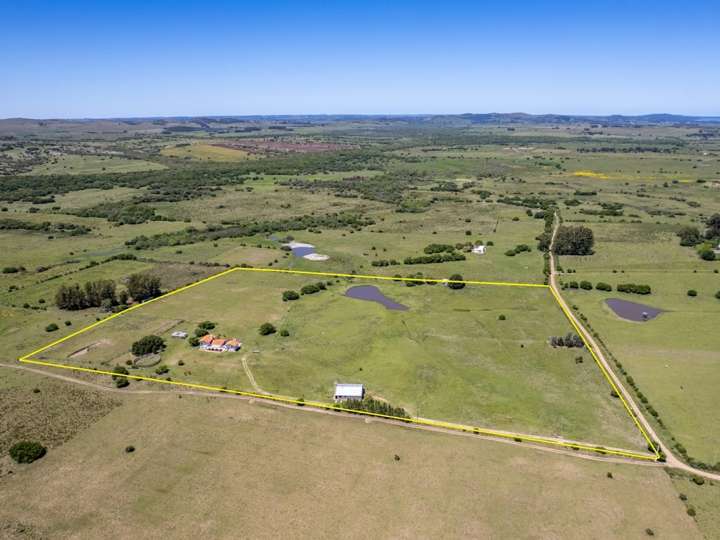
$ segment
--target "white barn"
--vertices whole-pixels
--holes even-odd
[[[357,384],[337,383],[335,387],[334,401],[355,400],[362,400],[364,396],[364,386],[361,384]]]

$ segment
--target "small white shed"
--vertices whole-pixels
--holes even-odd
[[[485,254],[486,250],[486,246],[484,245],[477,245],[472,248],[472,253],[481,255]]]
[[[334,401],[355,400],[362,400],[364,396],[364,386],[361,384],[357,384],[337,383],[335,387]]]

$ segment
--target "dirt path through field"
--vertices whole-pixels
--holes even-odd
[[[560,224],[559,217],[556,213],[550,249],[550,275],[549,284],[557,298],[577,327],[582,333],[586,341],[593,350],[599,361],[622,395],[631,410],[650,438],[658,444],[666,457],[666,466],[685,471],[698,476],[720,481],[720,474],[710,472],[694,468],[686,464],[674,455],[667,446],[663,444],[652,426],[634,400],[631,394],[613,370],[609,362],[593,336],[582,324],[578,317],[573,313],[568,304],[562,296],[557,281],[556,259],[553,253],[553,248],[556,234]]]

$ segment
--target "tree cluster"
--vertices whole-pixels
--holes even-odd
[[[584,347],[584,343],[578,334],[569,333],[565,336],[551,336],[550,341],[551,346],[556,347],[579,348]]]
[[[158,353],[165,349],[166,346],[165,341],[162,337],[155,335],[147,335],[132,344],[131,349],[132,354],[136,356],[141,356]]]
[[[651,294],[652,290],[650,285],[644,284],[625,283],[623,284],[617,284],[616,291],[625,293],[645,295]]]
[[[148,299],[156,297],[161,295],[161,281],[160,277],[151,274],[143,273],[129,275],[127,286],[127,290],[131,297],[137,302],[141,302]]]
[[[583,226],[560,226],[557,231],[553,247],[554,253],[558,255],[593,255],[594,237],[593,232],[590,228]]]
[[[67,285],[63,283],[57,291],[55,297],[55,304],[59,309],[72,310],[80,310],[92,307],[102,307],[109,310],[120,303],[123,304],[127,302],[127,293],[121,291],[120,295],[116,295],[116,283],[112,280],[97,280],[86,282],[82,288],[79,284]]]

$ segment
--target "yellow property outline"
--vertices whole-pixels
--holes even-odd
[[[529,283],[413,278],[295,270],[268,268],[234,267],[193,283],[183,286],[145,302],[133,305],[122,311],[110,315],[20,357],[18,362],[74,371],[113,376],[202,390],[225,393],[296,405],[377,417],[409,423],[465,432],[517,441],[523,441],[540,444],[643,460],[657,461],[661,455],[603,365],[569,312],[563,305],[556,293],[549,285]],[[306,401],[273,394],[263,394],[189,382],[173,381],[138,375],[124,375],[109,371],[38,360],[33,360],[32,357],[52,347],[88,331],[117,317],[236,271],[260,272],[395,281],[419,281],[437,283],[462,283],[468,285],[478,285],[550,289],[553,297],[590,352],[605,378],[620,399],[625,409],[653,451],[653,455],[618,449],[608,448],[538,436],[519,434],[436,420],[417,418],[406,418],[345,408],[333,404],[315,401]]]

